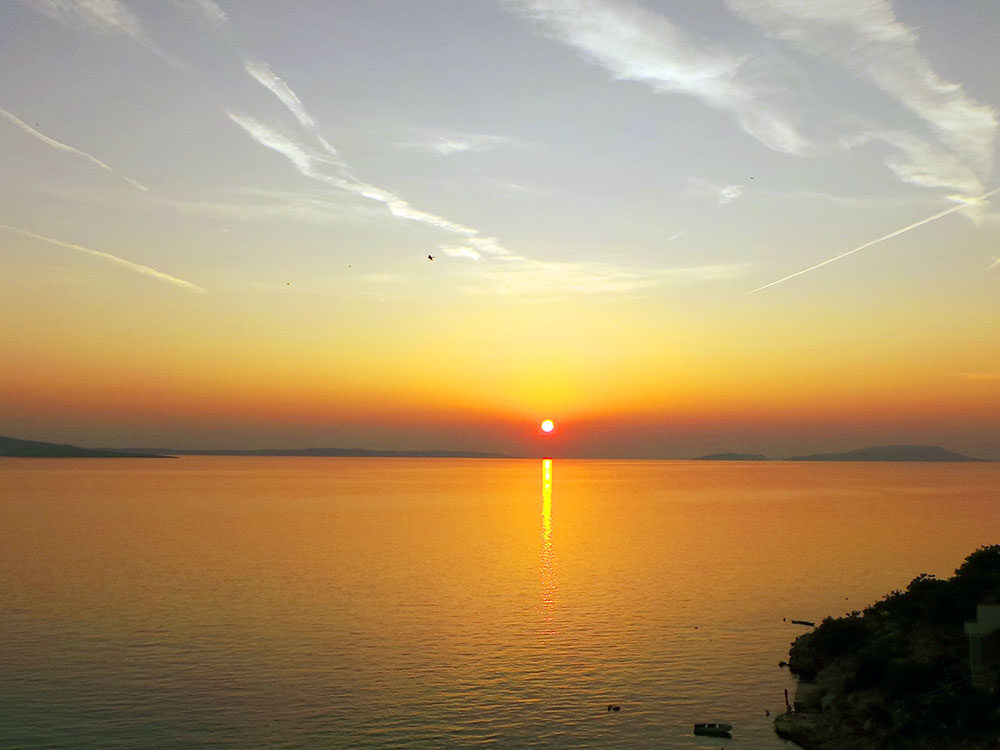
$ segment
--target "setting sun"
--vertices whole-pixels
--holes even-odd
[[[541,423],[540,427],[543,432],[548,433],[552,432],[554,428],[554,421],[547,419]]]

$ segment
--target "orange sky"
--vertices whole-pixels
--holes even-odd
[[[100,446],[239,448],[312,446],[476,450],[532,455],[685,457],[724,450],[784,455],[889,443],[931,443],[978,456],[1000,458],[1000,216],[995,195],[1000,83],[980,62],[992,55],[1000,5],[969,8],[960,18],[932,5],[878,6],[866,25],[845,9],[818,18],[790,4],[769,14],[752,4],[519,3],[462,5],[463,33],[455,33],[453,6],[346,3],[280,6],[266,17],[250,6],[150,7],[114,1],[103,15],[95,6],[1,5],[0,105],[0,435]],[[547,416],[558,431],[542,440],[536,426]],[[622,34],[585,34],[598,21]]]

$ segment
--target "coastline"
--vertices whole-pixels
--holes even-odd
[[[998,747],[1000,732],[1000,545],[982,547],[968,556],[952,578],[943,580],[922,573],[903,591],[894,591],[861,612],[856,611],[839,618],[826,618],[817,628],[796,638],[789,652],[788,668],[798,678],[792,709],[775,717],[773,724],[776,734],[806,750],[985,750]]]

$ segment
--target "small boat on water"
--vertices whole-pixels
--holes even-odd
[[[694,723],[694,734],[698,735],[720,737],[731,737],[732,724],[717,722],[712,722],[708,723]]]

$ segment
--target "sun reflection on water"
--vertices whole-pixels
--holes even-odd
[[[553,543],[552,505],[553,465],[552,459],[547,458],[542,460],[542,512],[540,562],[540,576],[542,591],[542,607],[543,620],[550,629],[545,632],[553,633],[552,627],[555,603],[558,594],[555,572],[555,553]]]

